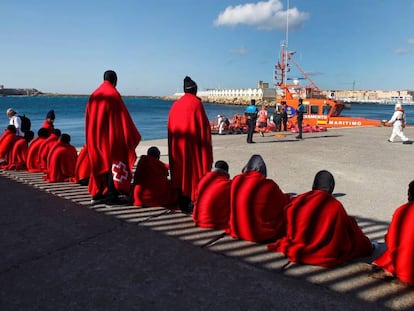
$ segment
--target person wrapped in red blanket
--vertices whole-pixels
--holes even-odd
[[[397,208],[393,216],[386,235],[385,236],[385,242],[387,247],[386,251],[373,261],[373,264],[385,270],[389,274],[396,277],[402,281],[414,286],[414,228],[413,224],[414,220],[414,181],[410,181],[408,188],[408,202]]]
[[[153,146],[147,150],[147,155],[142,155],[139,160],[137,166],[134,176],[133,189],[134,206],[152,207],[159,206],[175,209],[177,208],[178,192],[173,189],[171,182],[168,178],[169,174],[167,165],[160,160],[160,151],[157,147]]]
[[[194,201],[193,220],[197,227],[205,228],[224,229],[228,228],[230,213],[230,192],[231,180],[228,172],[229,168],[227,162],[220,160],[215,163],[213,170],[202,177],[198,185],[195,202]]]
[[[8,170],[27,170],[27,166],[26,164],[28,151],[28,147],[30,143],[34,137],[34,132],[30,130],[25,132],[25,137],[17,136],[17,140],[13,145],[11,152],[10,150],[9,162],[6,168]]]
[[[343,263],[357,257],[363,257],[368,256],[373,252],[373,247],[370,241],[361,230],[353,217],[348,216],[342,205],[332,194],[335,186],[335,182],[331,173],[323,169],[317,173],[314,179],[312,190],[302,194],[293,199],[289,205],[285,208],[285,216],[287,228],[286,236],[267,246],[270,251],[285,253],[290,261],[326,267],[332,267]]]
[[[54,110],[49,110],[44,121],[42,125],[42,128],[47,128],[51,134],[53,133],[55,128],[54,129],[55,114]]]
[[[57,143],[53,145],[49,153],[47,163],[47,171],[46,176],[43,177],[44,180],[51,183],[56,182],[63,182],[70,181],[70,179],[74,177],[75,173],[75,169],[77,158],[77,151],[75,147],[70,144],[70,135],[64,133],[60,137]]]
[[[290,195],[283,193],[277,184],[271,179],[267,179],[267,170],[266,165],[263,159],[260,155],[253,155],[242,170],[242,173],[234,177],[231,184],[230,201],[231,210],[230,214],[229,229],[227,231],[232,237],[239,238],[244,240],[263,243],[273,241],[282,236],[285,232],[284,207],[290,202]]]
[[[35,138],[30,144],[28,148],[27,160],[26,162],[27,166],[27,170],[30,172],[42,172],[39,155],[39,151],[41,146],[46,140],[49,136],[50,134],[49,130],[45,128],[40,128],[38,131],[38,137]]]
[[[47,161],[49,153],[52,147],[59,141],[59,137],[61,136],[61,131],[58,129],[54,129],[53,131],[47,139],[40,145],[39,150],[39,157],[40,167],[42,171],[46,173],[47,171]]]
[[[9,125],[0,137],[0,165],[4,167],[8,165],[9,161],[9,155],[14,143],[15,143],[17,139],[16,132],[16,127],[13,125]]]
[[[87,150],[91,171],[88,189],[92,197],[91,204],[107,203],[111,205],[129,203],[119,197],[121,195],[129,195],[132,176],[132,169],[135,163],[137,156],[135,150],[141,140],[141,136],[120,94],[116,88],[117,82],[117,75],[113,70],[109,70],[104,73],[104,81],[91,95],[86,106],[85,119],[85,134]]]
[[[77,161],[75,169],[75,175],[71,180],[71,182],[80,184],[82,186],[87,186],[89,182],[89,178],[91,170],[86,145],[84,145],[80,151],[78,155]]]
[[[181,98],[174,102],[170,110],[168,118],[168,137],[169,159],[171,178],[173,185],[180,193],[179,202],[180,208],[185,212],[192,212],[192,202],[194,202],[198,183],[201,177],[211,170],[213,162],[213,155],[211,139],[211,130],[209,121],[200,98],[196,96],[197,92],[197,84],[189,77],[185,77],[184,82],[184,94]]]

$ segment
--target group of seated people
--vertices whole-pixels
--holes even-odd
[[[273,180],[266,177],[266,165],[260,155],[253,155],[243,169],[241,174],[236,175],[231,181],[229,176],[224,184],[224,173],[215,169],[203,177],[200,182],[193,213],[193,220],[198,227],[222,229],[233,237],[249,241],[268,244],[268,250],[284,253],[290,261],[322,266],[327,267],[332,267],[358,257],[367,257],[373,252],[373,246],[369,239],[365,236],[353,218],[348,216],[341,203],[332,195],[335,183],[331,173],[324,170],[317,173],[311,191],[295,196],[283,193],[279,187]]]
[[[78,156],[76,148],[70,144],[70,135],[63,133],[58,129],[54,128],[55,115],[53,110],[49,111],[42,126],[38,131],[36,137],[34,137],[34,132],[30,130],[24,132],[19,128],[20,124],[18,120],[19,116],[13,109],[9,108],[6,112],[10,119],[10,123],[4,132],[0,137],[0,168],[7,170],[26,170],[29,172],[44,172],[43,179],[49,182],[62,182],[69,181],[75,177],[75,168]]]
[[[253,155],[241,172],[231,180],[228,171],[228,164],[223,161],[217,161],[214,168],[200,180],[192,216],[195,224],[200,227],[223,230],[235,238],[266,244],[269,251],[283,253],[289,261],[325,267],[334,267],[354,259],[372,255],[375,246],[363,232],[354,218],[348,215],[343,206],[333,195],[335,184],[334,176],[328,171],[322,170],[316,174],[310,191],[294,196],[283,193],[273,180],[266,178],[266,165],[260,155]],[[414,228],[411,221],[414,216],[414,180],[408,185],[408,202],[397,209],[394,215],[385,238],[386,250],[373,261],[374,267],[385,272],[387,276],[395,277],[410,285],[414,285]]]
[[[266,243],[269,251],[282,253],[292,262],[316,265],[324,267],[333,267],[357,258],[370,256],[373,252],[374,246],[358,225],[355,219],[347,214],[343,206],[333,195],[335,180],[330,171],[322,170],[315,175],[311,190],[296,196],[283,192],[274,180],[267,178],[267,169],[263,157],[253,154],[240,173],[230,179],[228,163],[222,160],[215,162],[213,169],[202,177],[198,184],[192,219],[197,227],[222,230],[231,237],[258,243]],[[70,135],[61,133],[58,129],[41,127],[37,137],[33,139],[33,132],[21,136],[16,134],[16,129],[10,124],[0,138],[0,148],[1,168],[12,170],[26,170],[30,172],[45,172],[44,179],[49,182],[58,182],[69,181],[87,185],[90,171],[86,145],[79,152],[70,144]],[[397,209],[385,237],[386,251],[373,261],[373,265],[408,284],[414,285],[414,227],[411,223],[411,219],[414,215],[414,180],[408,186],[408,202]],[[141,155],[137,164],[131,186],[131,196],[134,206],[148,207],[161,206],[178,210],[178,193],[174,191],[169,178],[169,166],[160,160],[160,150],[154,146],[148,149],[146,155]]]

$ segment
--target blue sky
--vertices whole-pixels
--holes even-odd
[[[118,88],[122,95],[168,95],[182,90],[183,79],[187,74],[196,81],[200,90],[208,88],[244,88],[255,87],[260,79],[273,85],[273,73],[285,35],[287,1],[269,0],[258,1],[228,0],[121,0],[115,1],[101,0],[43,1],[15,0],[1,3],[0,86],[20,88],[35,88],[44,92],[79,94],[89,94],[100,84],[104,70],[113,69],[118,73]],[[290,0],[288,49],[296,52],[295,59],[322,89],[357,89],[414,90],[414,0]],[[292,71],[292,77],[299,74]]]

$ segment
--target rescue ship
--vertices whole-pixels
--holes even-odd
[[[296,127],[296,110],[298,106],[300,97],[305,108],[303,123],[304,126],[328,128],[341,127],[382,126],[383,124],[381,120],[370,119],[362,117],[341,116],[342,109],[350,107],[343,102],[334,98],[334,96],[326,96],[316,84],[309,76],[296,62],[293,58],[295,52],[287,51],[285,44],[282,44],[280,57],[275,67],[275,71],[276,101],[278,106],[285,102],[287,106],[288,120],[288,128],[293,129]],[[297,68],[303,76],[303,79],[308,81],[308,85],[304,86],[299,86],[299,79],[289,80],[287,74],[290,70],[291,63]],[[292,82],[288,84],[288,80]]]

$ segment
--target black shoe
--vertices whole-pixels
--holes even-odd
[[[249,141],[246,143],[256,143],[253,141]]]
[[[298,135],[297,137],[296,135],[296,139],[303,139],[302,136]]]
[[[110,197],[106,200],[105,205],[111,206],[118,205],[130,205],[131,202],[127,199],[125,199],[113,196],[114,197]]]
[[[78,181],[78,184],[81,186],[88,186],[89,180],[89,178],[85,178],[83,179]]]
[[[91,205],[105,204],[108,198],[109,197],[101,194],[96,194],[98,195],[93,196],[91,200]]]
[[[187,214],[191,214],[193,210],[193,203],[189,197],[182,195],[180,195],[178,201],[179,207],[182,212]]]
[[[413,142],[408,140],[407,141],[403,141],[403,144],[412,144]]]

